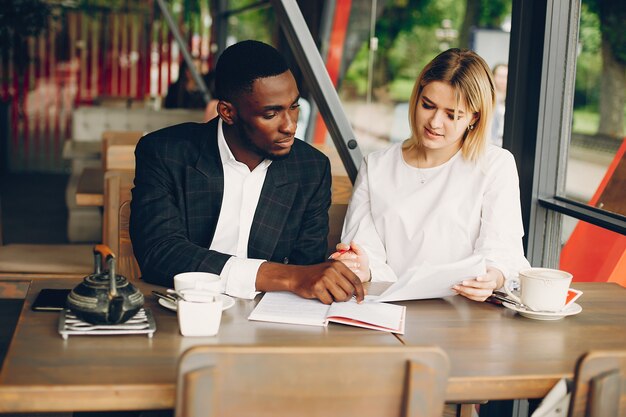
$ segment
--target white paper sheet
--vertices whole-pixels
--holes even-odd
[[[486,265],[484,259],[478,254],[457,262],[443,265],[423,265],[417,266],[411,271],[405,274],[378,296],[372,294],[367,296],[368,300],[383,302],[437,298],[455,295],[456,293],[450,288],[466,279],[472,279],[486,273]]]
[[[248,320],[255,320],[294,324],[322,326],[326,325],[326,316],[329,306],[322,303],[317,300],[305,299],[288,292],[271,292],[266,293],[250,315]]]

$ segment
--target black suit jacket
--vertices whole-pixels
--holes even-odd
[[[189,271],[201,271],[219,274],[231,255],[208,250],[214,236],[221,207],[224,187],[224,174],[217,144],[217,118],[205,124],[187,123],[166,128],[149,134],[141,139],[135,151],[136,163],[135,186],[132,192],[130,231],[134,252],[145,280],[157,284],[171,286],[174,274]],[[328,210],[331,200],[331,183],[330,164],[327,157],[306,143],[296,140],[287,159],[275,161],[269,166],[251,228],[248,247],[248,257],[284,263],[311,264],[323,262],[327,248]]]

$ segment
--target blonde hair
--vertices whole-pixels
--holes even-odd
[[[462,155],[466,160],[475,161],[484,153],[489,139],[488,136],[489,128],[495,104],[495,88],[491,70],[483,59],[473,51],[463,49],[453,48],[441,53],[425,66],[415,82],[409,104],[409,121],[412,135],[405,146],[421,146],[415,119],[419,100],[423,90],[429,83],[437,81],[447,83],[454,89],[457,102],[455,109],[455,120],[457,115],[459,103],[462,97],[469,112],[473,113],[477,118],[473,125],[473,129],[466,131],[462,140]]]

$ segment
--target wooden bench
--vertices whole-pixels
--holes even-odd
[[[3,245],[2,234],[1,209],[0,212],[0,279],[34,279],[52,277],[73,277],[80,278],[85,276],[93,271],[93,259],[91,245],[73,244],[58,245],[48,244],[13,244]]]

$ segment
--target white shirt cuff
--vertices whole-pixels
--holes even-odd
[[[504,265],[492,261],[486,260],[486,267],[491,268],[493,268],[499,270],[503,275],[505,281],[510,279],[513,278],[514,273],[512,275],[511,271],[506,268],[504,268]]]
[[[256,291],[256,278],[259,267],[266,260],[239,258],[232,256],[226,263],[220,275],[223,283],[223,292],[231,296],[247,299],[253,299],[259,292]]]

